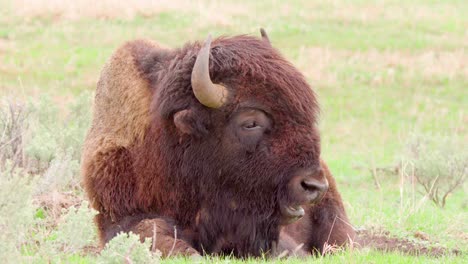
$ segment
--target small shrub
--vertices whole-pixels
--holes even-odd
[[[88,92],[83,92],[62,110],[50,97],[44,96],[38,101],[32,102],[30,105],[31,110],[30,127],[25,148],[26,153],[37,160],[49,162],[56,158],[58,153],[64,152],[71,149],[73,159],[79,160],[81,153],[82,144],[91,119],[91,94]]]
[[[0,112],[0,167],[3,166],[6,160],[9,160],[13,163],[11,169],[15,169],[16,166],[23,166],[24,161],[23,148],[23,139],[24,133],[27,127],[27,122],[28,112],[26,108],[23,104],[11,101],[6,101],[1,103]]]
[[[36,194],[51,193],[49,192],[63,190],[67,187],[72,187],[79,186],[79,179],[78,175],[79,169],[79,162],[73,159],[73,151],[69,149],[64,152],[60,151],[55,155],[56,157],[51,161],[49,166],[43,175],[41,181],[38,186]]]
[[[109,242],[101,253],[98,259],[98,263],[108,264],[109,263],[158,263],[160,255],[156,253],[154,256],[150,250],[151,245],[151,241],[147,239],[144,243],[141,243],[138,235],[131,233],[120,233]]]
[[[0,169],[0,242],[0,259],[7,262],[12,261],[12,263],[22,258],[21,249],[24,245],[30,243],[30,232],[35,223],[35,219],[36,209],[33,205],[32,198],[38,178],[27,174],[21,168],[12,169],[12,162],[6,161],[4,169]]]
[[[46,95],[37,100],[30,101],[29,103],[20,103],[12,101],[4,100],[0,103],[0,167],[3,166],[6,160],[12,161],[12,169],[18,166],[26,168],[30,171],[36,173],[43,172],[50,164],[53,159],[64,153],[70,154],[74,160],[79,160],[81,154],[82,144],[91,119],[91,99],[92,97],[90,92],[83,92],[63,107],[59,107],[57,103],[52,100],[52,98]]]
[[[95,214],[85,203],[76,208],[72,206],[80,203],[81,192],[78,174],[82,142],[89,124],[91,97],[89,93],[83,93],[61,109],[47,96],[28,104],[22,104],[4,101],[0,102],[0,241],[0,259],[8,263],[53,262],[63,262],[67,255],[81,254],[86,250],[93,247],[96,237],[95,227],[92,220]],[[73,197],[72,201],[56,201],[56,197]],[[40,176],[33,176],[40,173]]]
[[[407,150],[404,159],[414,167],[414,175],[419,185],[423,188],[426,195],[439,207],[444,207],[448,196],[465,183],[468,171],[468,148],[461,140],[455,137],[441,136],[418,136],[416,135],[411,137],[407,146]]]
[[[77,208],[72,207],[67,210],[64,209],[64,214],[56,230],[52,232],[51,236],[56,238],[55,239],[52,244],[56,251],[68,253],[77,253],[87,246],[93,244],[96,240],[96,233],[95,226],[93,223],[93,219],[97,212],[89,207],[89,202],[83,201],[81,205]]]
[[[81,206],[63,209],[61,214],[55,220],[58,224],[51,225],[50,213],[34,203],[34,197],[42,178],[37,176],[31,176],[21,168],[11,169],[11,162],[7,161],[4,169],[0,171],[0,241],[0,258],[7,263],[29,262],[33,260],[38,261],[44,260],[58,262],[67,254],[81,253],[86,247],[91,246],[96,240],[96,230],[92,220],[97,212],[89,208],[87,202],[82,202]]]

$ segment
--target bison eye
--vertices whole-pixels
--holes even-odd
[[[271,122],[269,118],[263,111],[259,110],[251,109],[247,109],[237,114],[232,122],[244,133],[251,134],[250,132],[255,132],[255,134],[268,130],[271,126]]]
[[[232,142],[238,142],[237,146],[245,148],[249,152],[254,152],[262,138],[269,132],[272,126],[272,122],[270,118],[267,113],[261,110],[252,108],[243,108],[233,115],[233,116],[229,122],[229,125],[226,127],[227,135],[231,135]]]
[[[258,123],[257,121],[253,120],[254,121],[249,121],[245,123],[242,125],[243,129],[250,130],[256,129],[260,129],[261,127]]]

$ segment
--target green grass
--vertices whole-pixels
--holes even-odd
[[[413,239],[416,231],[426,232],[432,242],[466,252],[468,248],[468,214],[465,184],[449,197],[447,206],[442,210],[424,199],[419,189],[413,189],[408,182],[402,183],[399,175],[390,175],[378,169],[394,167],[402,156],[406,143],[411,133],[443,135],[465,139],[459,149],[467,149],[466,107],[468,103],[468,34],[468,3],[464,1],[301,1],[297,0],[272,4],[267,1],[204,1],[205,5],[189,4],[181,0],[174,0],[171,5],[160,4],[152,10],[136,11],[133,16],[126,17],[116,12],[98,16],[88,15],[86,9],[76,18],[61,17],[41,9],[41,4],[31,4],[30,9],[39,10],[37,17],[21,11],[17,4],[0,0],[0,100],[15,99],[26,102],[37,102],[40,96],[47,96],[50,100],[38,105],[43,109],[34,110],[51,122],[40,127],[36,119],[30,122],[34,133],[26,135],[31,149],[45,149],[62,153],[69,146],[73,146],[74,159],[78,160],[81,142],[89,120],[89,104],[101,67],[113,51],[125,41],[137,38],[150,38],[170,47],[178,47],[187,41],[204,39],[209,32],[215,35],[251,34],[259,36],[258,27],[265,27],[273,44],[305,74],[318,95],[322,110],[320,123],[323,155],[337,179],[351,221],[355,226],[387,230],[394,236]],[[447,256],[440,258],[406,256],[401,254],[370,251],[355,251],[309,260],[319,263],[466,263],[466,256]],[[63,254],[62,263],[87,263],[95,261],[95,255]],[[207,263],[255,263],[264,261],[206,258]],[[189,263],[185,258],[172,258],[163,262],[171,263]],[[46,133],[51,130],[61,131],[60,135],[51,140]],[[74,193],[83,198],[82,189],[75,186]],[[302,263],[301,259],[288,259],[283,263]],[[381,187],[376,187],[376,179]]]
[[[450,257],[432,258],[423,256],[416,258],[396,253],[384,253],[373,251],[361,252],[357,254],[350,252],[338,253],[333,256],[329,256],[321,258],[307,259],[307,263],[327,264],[344,263],[410,263],[414,264],[419,263],[464,263],[462,258],[457,260]],[[274,263],[297,264],[304,263],[305,260],[296,258],[272,261],[259,259],[237,260],[229,258],[228,259],[218,258],[206,258],[203,263],[227,263],[231,264],[244,263]],[[163,263],[186,263],[190,262],[183,258],[172,259],[163,261]]]

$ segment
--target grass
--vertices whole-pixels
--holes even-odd
[[[207,0],[196,3],[180,0],[151,2],[139,0],[132,5],[109,0],[96,4],[92,1],[82,0],[73,5],[54,1],[36,0],[27,2],[0,0],[0,97],[3,102],[13,100],[30,103],[33,112],[27,122],[29,127],[24,140],[28,155],[42,159],[46,170],[58,153],[70,153],[75,162],[79,162],[80,146],[90,118],[90,102],[101,67],[113,51],[127,39],[150,38],[170,47],[177,47],[188,41],[202,39],[210,32],[214,35],[248,34],[259,35],[258,28],[264,27],[276,47],[304,73],[318,94],[322,109],[320,124],[323,154],[335,175],[352,223],[356,226],[376,230],[387,230],[394,236],[416,240],[415,232],[424,232],[432,243],[462,250],[464,255],[438,258],[406,256],[399,253],[387,253],[372,251],[346,251],[333,256],[312,259],[319,263],[365,262],[418,263],[462,263],[466,261],[468,235],[467,183],[448,197],[446,208],[440,209],[425,198],[420,189],[412,186],[406,176],[386,173],[386,168],[394,168],[402,156],[410,134],[441,135],[461,139],[460,150],[467,149],[467,117],[465,108],[468,103],[468,30],[468,4],[464,1],[343,1],[277,1],[273,4],[267,1],[219,1]],[[74,263],[96,262],[95,255],[63,252],[59,262]],[[62,183],[62,191],[71,192],[80,199],[84,196],[76,181],[79,176],[76,169],[70,169],[74,174],[74,184]],[[206,262],[237,263],[264,261],[205,258]],[[188,263],[184,258],[170,258],[167,263]],[[46,262],[47,251],[35,248],[42,253],[39,262]],[[289,259],[284,263],[301,263],[301,260]],[[46,174],[39,171],[39,183]],[[46,211],[44,219],[50,218]]]

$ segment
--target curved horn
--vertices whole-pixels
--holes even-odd
[[[266,32],[263,28],[260,28],[260,31],[262,39],[267,42],[267,43],[271,45],[271,43],[268,36]]]
[[[222,106],[227,100],[228,92],[227,88],[221,85],[212,83],[209,74],[209,62],[211,39],[211,35],[209,35],[203,46],[200,50],[198,54],[192,71],[191,80],[192,88],[195,96],[200,103],[208,107],[213,108],[218,108]]]

